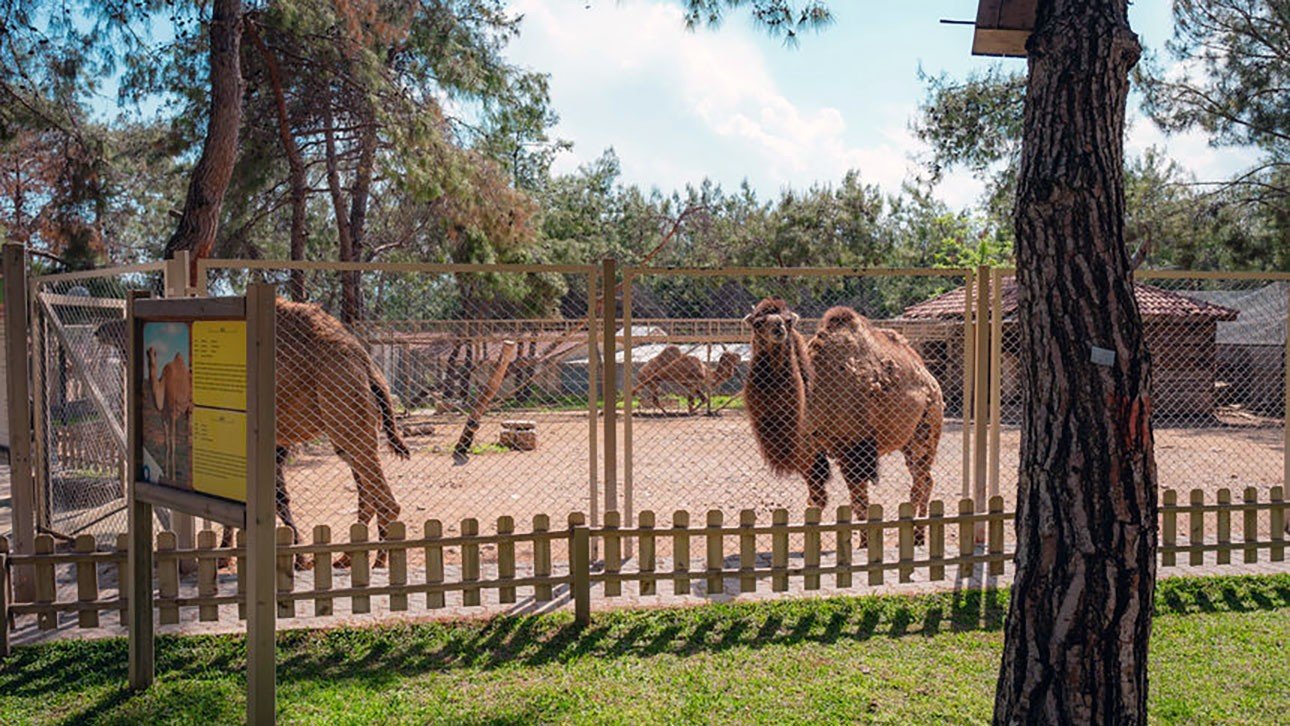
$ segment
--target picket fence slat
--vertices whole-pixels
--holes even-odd
[[[513,517],[499,517],[495,534],[480,535],[477,519],[461,520],[460,536],[445,537],[439,520],[427,520],[421,540],[409,541],[404,523],[391,522],[381,543],[371,541],[367,526],[353,523],[348,541],[334,544],[326,525],[315,526],[309,545],[293,545],[291,529],[277,527],[276,586],[279,618],[299,617],[294,602],[311,599],[313,616],[331,615],[335,598],[349,598],[355,614],[371,613],[371,597],[387,595],[391,612],[408,610],[410,596],[425,593],[427,609],[444,608],[446,592],[460,592],[463,605],[481,605],[483,590],[496,590],[499,605],[519,601],[521,588],[539,601],[550,601],[556,586],[568,584],[579,613],[589,613],[590,585],[599,582],[604,598],[621,597],[625,583],[635,582],[641,595],[659,595],[659,581],[671,581],[673,594],[688,595],[697,579],[711,597],[737,582],[739,593],[757,592],[759,580],[768,579],[771,591],[784,592],[797,577],[805,591],[821,590],[825,578],[840,591],[858,584],[854,573],[867,573],[870,587],[882,586],[890,569],[899,583],[942,580],[951,566],[970,577],[978,564],[992,577],[1003,573],[1010,558],[1004,538],[1013,515],[1005,511],[1002,498],[994,495],[983,512],[974,512],[972,499],[960,500],[958,517],[946,517],[944,501],[931,501],[926,516],[916,516],[911,503],[901,503],[896,517],[887,519],[882,505],[872,504],[860,519],[848,506],[837,507],[832,522],[824,522],[819,508],[803,509],[799,522],[791,523],[788,509],[774,509],[768,524],[751,509],[739,510],[737,521],[727,522],[723,510],[708,510],[702,522],[692,522],[689,511],[675,511],[670,531],[658,528],[654,512],[642,511],[631,528],[617,511],[606,512],[602,526],[587,528],[583,514],[570,514],[568,530],[550,532],[549,515],[535,515],[530,532],[516,532]],[[1284,487],[1277,486],[1262,499],[1255,487],[1244,487],[1239,504],[1226,487],[1211,494],[1192,488],[1181,506],[1175,490],[1162,491],[1160,560],[1163,567],[1175,566],[1183,552],[1189,566],[1210,563],[1231,564],[1233,551],[1242,551],[1244,563],[1257,563],[1263,549],[1271,561],[1284,562],[1286,540]],[[101,626],[100,611],[124,611],[122,596],[101,591],[99,567],[115,568],[120,581],[126,562],[123,537],[115,551],[97,551],[93,536],[79,535],[65,551],[55,552],[55,539],[46,533],[37,537],[33,554],[8,555],[9,567],[31,567],[36,585],[32,602],[7,603],[9,616],[35,615],[38,628],[56,628],[62,613],[74,613],[81,628]],[[245,586],[239,576],[236,594],[219,595],[219,559],[233,556],[240,571],[245,571],[244,534],[238,531],[236,548],[217,548],[214,530],[202,530],[193,547],[179,550],[174,532],[159,532],[156,538],[157,607],[161,624],[182,623],[182,608],[195,607],[198,621],[218,621],[221,605],[237,603],[240,617],[245,613]],[[425,552],[424,581],[409,585],[407,550],[413,541]],[[334,588],[330,556],[346,552],[351,558],[348,587]],[[552,541],[568,542],[572,559],[567,574],[553,576]],[[295,557],[302,554],[314,564],[313,586],[296,592]],[[372,584],[372,548],[388,551],[389,583]],[[519,542],[532,542],[533,575],[517,577],[516,549]],[[671,572],[659,572],[658,553],[660,535],[672,542]],[[604,548],[603,568],[580,555],[598,537]],[[446,572],[446,543],[460,543],[460,569]],[[496,572],[484,578],[481,551],[496,545]],[[946,527],[958,523],[958,556],[946,556]],[[791,534],[802,533],[800,565],[789,566]],[[198,571],[193,579],[180,580],[179,562],[195,558]],[[704,565],[695,569],[691,544],[697,536],[704,541]],[[973,529],[984,521],[985,545],[978,549]],[[898,546],[893,555],[886,552],[886,532],[893,531]],[[1187,535],[1180,543],[1177,533],[1179,515],[1186,516]],[[59,603],[58,583],[77,594]],[[738,555],[727,561],[726,546],[733,537]],[[1241,537],[1232,532],[1236,512],[1240,514]],[[769,564],[762,560],[760,546],[769,546]],[[637,559],[624,558],[625,551],[639,547]],[[826,537],[834,558],[824,562]]]
[[[212,597],[218,594],[218,577],[216,556],[210,553],[217,546],[216,533],[213,529],[203,529],[197,533],[196,544],[199,551],[197,561],[197,590],[199,597]],[[217,605],[201,605],[199,609],[198,619],[202,622],[213,622],[219,620],[219,610]]]
[[[366,548],[350,552],[351,559],[350,564],[352,589],[358,592],[365,591],[371,583],[370,562]],[[351,613],[356,614],[366,614],[371,612],[371,605],[370,596],[356,594],[351,597]],[[368,529],[365,524],[356,522],[350,526],[350,543],[360,544],[368,542]]]
[[[94,561],[76,563],[78,602],[91,603],[97,601],[99,597],[97,570],[97,565]],[[74,549],[79,553],[91,553],[96,550],[95,536],[88,534],[77,535],[74,544]],[[99,615],[97,610],[83,611],[78,614],[78,625],[82,628],[98,627],[99,623]]]

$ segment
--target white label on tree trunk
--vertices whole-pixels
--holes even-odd
[[[1115,360],[1115,351],[1095,346],[1091,346],[1091,360],[1094,364],[1102,366],[1112,366]]]

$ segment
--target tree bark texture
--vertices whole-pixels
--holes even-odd
[[[211,103],[206,135],[202,153],[192,172],[185,202],[177,228],[165,244],[164,257],[171,258],[180,250],[191,252],[190,282],[195,282],[197,259],[210,256],[216,240],[223,200],[232,175],[238,152],[238,136],[242,113],[242,82],[239,56],[243,17],[241,0],[214,0],[210,27],[210,67]]]
[[[1127,0],[1041,0],[1035,30],[1028,43],[1029,79],[1015,222],[1017,242],[1023,407],[1018,500],[1016,569],[995,706],[994,723],[1131,724],[1146,722],[1147,655],[1156,567],[1156,480],[1150,424],[1149,365],[1124,240],[1123,136],[1129,73],[1141,49],[1127,22]]]
[[[254,21],[246,24],[247,35],[258,50],[265,64],[270,85],[274,98],[280,139],[288,162],[291,200],[290,261],[303,261],[307,240],[306,219],[308,190],[305,166],[291,126],[285,95],[281,68],[277,58],[261,37]],[[305,271],[292,269],[288,293],[293,301],[302,302],[306,300],[305,285]]]

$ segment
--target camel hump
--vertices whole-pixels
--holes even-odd
[[[883,334],[889,341],[897,345],[904,347],[910,346],[908,339],[900,332],[892,329],[884,328],[880,328],[879,332]]]
[[[820,329],[827,331],[844,330],[857,331],[868,321],[852,308],[841,306],[828,309],[821,320]]]

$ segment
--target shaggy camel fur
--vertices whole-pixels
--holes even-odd
[[[162,472],[173,480],[176,475],[177,457],[177,431],[179,420],[192,413],[192,398],[191,373],[181,355],[177,353],[162,369],[159,376],[157,372],[157,350],[150,346],[146,352],[147,375],[150,383],[155,408],[162,412],[165,423],[165,459]]]
[[[359,521],[367,524],[375,515],[381,540],[386,538],[388,525],[401,511],[383,472],[378,452],[381,430],[397,456],[406,460],[411,454],[395,422],[389,385],[362,344],[340,322],[316,305],[276,300],[277,343],[275,347],[276,381],[276,459],[275,476],[277,515],[292,530],[294,543],[301,540],[292,513],[283,469],[291,446],[326,436],[337,455],[348,464],[357,487]],[[101,325],[94,334],[101,342],[123,348],[125,337],[124,320]],[[384,566],[386,551],[377,551],[375,566]],[[225,530],[220,546],[230,545],[232,530]],[[349,557],[343,554],[335,564],[348,567]],[[298,556],[296,566],[304,566],[304,558]]]
[[[826,313],[809,345],[794,328],[798,318],[781,299],[766,299],[745,320],[753,328],[753,358],[744,397],[763,458],[776,474],[800,473],[807,481],[810,506],[823,508],[827,503],[828,455],[837,460],[849,490],[855,517],[865,518],[868,507],[868,484],[877,478],[879,456],[898,450],[903,452],[912,477],[911,498],[920,517],[926,514],[933,482],[931,472],[941,432],[944,405],[939,385],[919,356],[898,332],[877,328],[850,308],[833,308]]]
[[[878,478],[878,459],[885,454],[901,450],[912,479],[910,497],[916,516],[926,516],[933,484],[932,470],[942,430],[944,405],[941,388],[917,352],[899,332],[878,328],[851,308],[835,307],[827,311],[807,348],[814,375],[807,392],[806,424],[813,442],[837,460],[851,494],[853,510],[862,518],[868,508],[868,486]],[[825,499],[822,491],[817,506],[823,506]],[[915,538],[921,541],[921,527]]]
[[[670,345],[641,367],[638,387],[645,390],[653,405],[666,413],[659,396],[659,388],[664,384],[676,384],[686,392],[689,414],[693,414],[698,407],[704,405],[710,400],[709,395],[711,391],[734,376],[741,357],[735,352],[726,352],[721,355],[714,371],[695,355],[684,355],[678,346]]]
[[[387,381],[360,341],[318,305],[276,300],[277,343],[275,357],[277,376],[275,384],[277,464],[275,474],[279,517],[293,532],[293,542],[299,542],[299,532],[293,520],[283,469],[291,446],[326,436],[336,454],[349,465],[358,492],[358,521],[367,524],[375,515],[380,539],[387,539],[388,524],[397,518],[401,510],[385,477],[379,457],[379,432],[383,431],[396,455],[406,460],[411,455],[394,420],[392,399]],[[386,563],[386,551],[380,550],[373,566],[380,567]],[[336,560],[337,567],[348,567],[350,558],[343,554]]]

